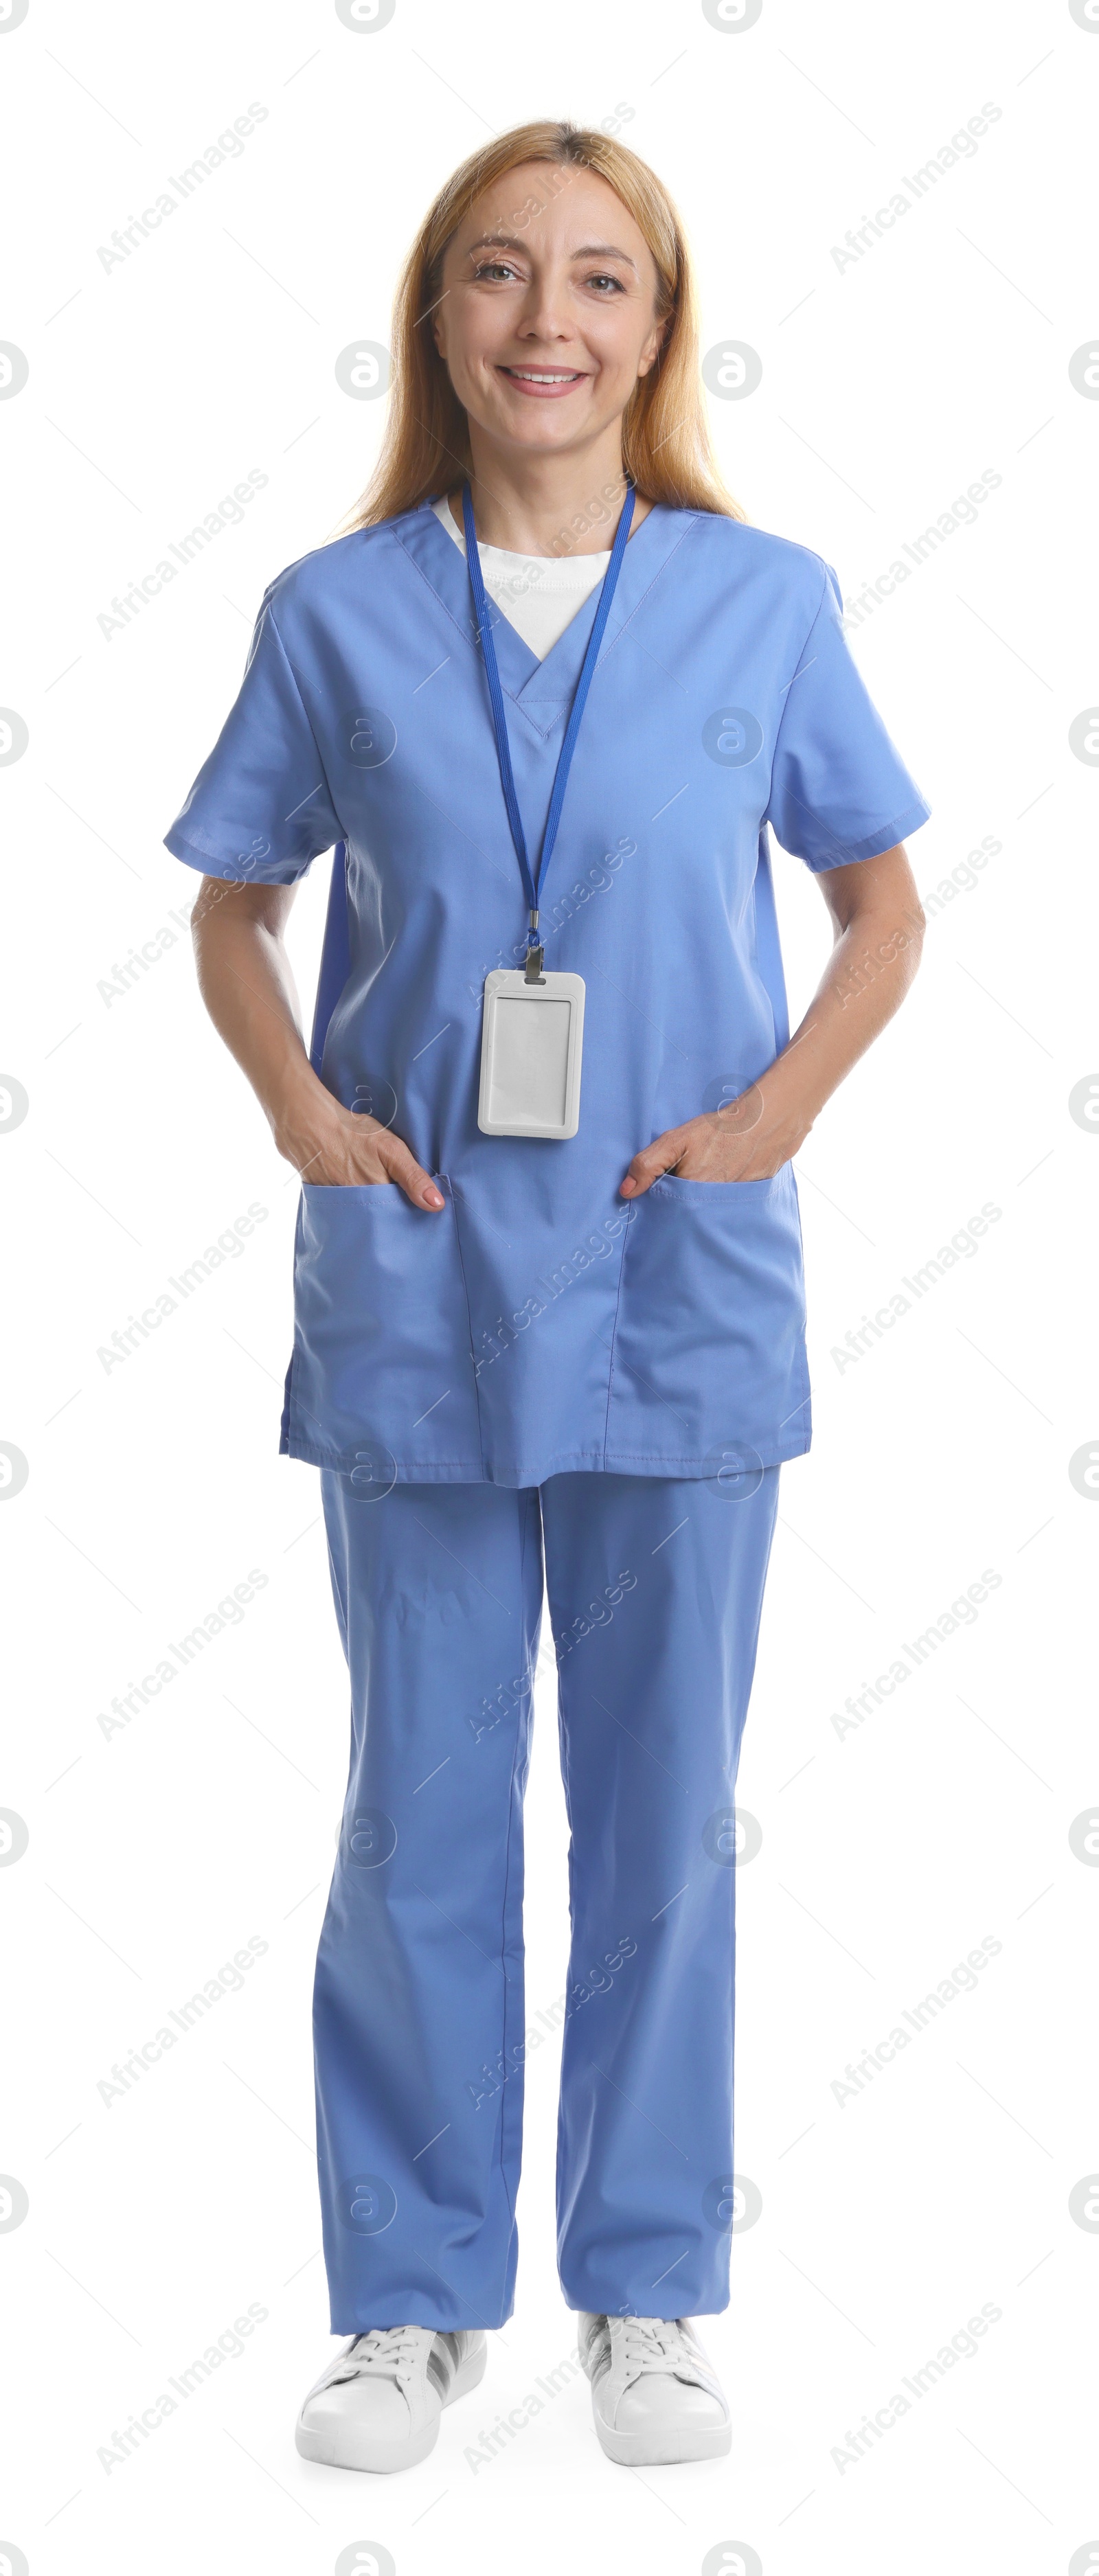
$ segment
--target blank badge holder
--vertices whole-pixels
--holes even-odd
[[[478,1117],[479,1130],[487,1135],[567,1140],[578,1130],[585,985],[582,976],[569,972],[547,972],[532,981],[522,971],[498,969],[489,973],[485,981]]]

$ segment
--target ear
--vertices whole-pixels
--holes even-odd
[[[661,353],[671,319],[671,315],[666,315],[654,325],[638,368],[639,377],[649,373]]]

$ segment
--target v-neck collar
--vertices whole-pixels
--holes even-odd
[[[528,718],[533,730],[548,736],[568,713],[599,604],[601,584],[596,584],[547,654],[540,660],[491,597],[488,602],[502,688],[515,707]],[[480,647],[466,556],[442,527],[429,499],[396,523],[394,533],[462,634],[469,649],[479,661]],[[599,656],[600,666],[668,558],[699,514],[655,504],[627,543],[618,584]]]

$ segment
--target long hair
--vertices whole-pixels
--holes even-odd
[[[654,171],[615,138],[563,122],[539,121],[514,128],[472,155],[448,179],[426,215],[404,265],[395,301],[392,338],[393,380],[384,444],[371,482],[344,524],[347,532],[377,524],[452,489],[472,472],[468,422],[434,338],[431,319],[441,295],[443,256],[453,235],[483,191],[513,168],[539,161],[564,171],[587,168],[606,180],[632,216],[652,253],[657,273],[656,317],[667,324],[659,354],[626,403],[622,425],[623,472],[647,501],[744,519],[746,514],[725,489],[713,457],[700,380],[695,287],[688,249],[675,206]],[[536,209],[529,198],[513,219],[518,228]],[[547,184],[553,192],[568,181],[557,178]]]

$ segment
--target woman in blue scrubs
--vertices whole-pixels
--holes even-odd
[[[544,1583],[557,1653],[573,1935],[564,2015],[557,2175],[559,2267],[607,2456],[630,2465],[712,2456],[730,2444],[728,2405],[691,2320],[728,2305],[733,2150],[734,1792],[782,1464],[810,1444],[801,1245],[792,1158],[826,1100],[898,1005],[916,968],[922,917],[901,841],[929,812],[870,701],[845,643],[836,575],[812,550],[750,527],[716,478],[703,414],[691,275],[677,216],[656,176],[615,140],[547,122],[506,134],[454,174],[425,219],[399,291],[391,420],[378,472],[349,532],[283,571],[264,595],[241,692],[166,841],[203,879],[193,917],[202,994],[302,1182],[282,1450],[320,1467],[333,1588],[351,1679],[351,1769],[314,1993],[319,2167],[333,2332],[351,2338],[302,2405],[296,2443],[308,2458],[377,2471],[422,2459],[513,2308],[524,2056],[542,2037],[523,2012],[522,1815]],[[771,879],[770,831],[818,876],[834,938],[820,988],[790,1040]],[[298,878],[337,849],[311,1061],[283,939]]]

